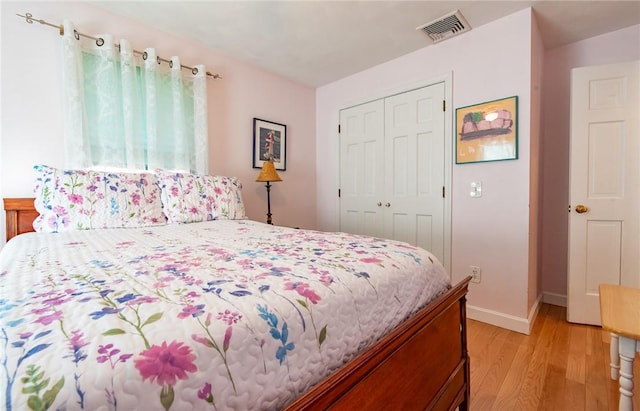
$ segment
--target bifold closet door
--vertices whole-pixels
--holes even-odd
[[[340,230],[346,232],[385,238],[383,225],[384,171],[384,103],[382,99],[346,109],[340,110]]]
[[[443,261],[444,253],[444,218],[445,204],[443,196],[445,164],[444,112],[443,108],[444,94],[444,82],[385,98],[385,205],[387,209],[384,218],[384,222],[386,237],[410,243],[421,247],[430,251]]]
[[[400,240],[425,248],[444,261],[444,210],[445,204],[442,191],[445,183],[445,148],[443,100],[445,91],[444,82],[345,109],[340,111],[340,231]]]

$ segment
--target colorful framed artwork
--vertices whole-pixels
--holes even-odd
[[[253,168],[262,168],[264,161],[273,161],[276,170],[286,170],[286,125],[264,120],[257,118],[253,118]]]
[[[517,113],[518,103],[517,96],[510,97],[456,109],[456,164],[509,160],[518,159],[518,126]]]

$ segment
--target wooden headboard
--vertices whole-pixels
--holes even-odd
[[[39,214],[35,209],[34,202],[34,198],[4,198],[4,207],[6,214],[6,240],[8,241],[15,236],[27,232],[33,232],[33,222]]]

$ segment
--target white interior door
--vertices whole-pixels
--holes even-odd
[[[571,322],[600,325],[598,285],[604,283],[640,287],[640,129],[639,125],[640,101],[640,61],[622,64],[580,68],[572,70],[571,97],[571,133],[568,302],[567,319]]]
[[[340,230],[350,233],[368,235],[376,237],[384,237],[383,228],[382,204],[384,193],[384,101],[380,99],[375,101],[346,109],[340,111]]]
[[[444,210],[445,204],[443,195],[445,166],[444,112],[443,108],[444,94],[444,83],[439,83],[430,86],[385,98],[385,190],[384,205],[387,209],[384,217],[385,223],[385,231],[389,238],[407,242],[421,247],[432,252],[440,261],[444,261]]]

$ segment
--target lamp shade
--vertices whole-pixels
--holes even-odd
[[[263,165],[260,173],[255,182],[276,182],[283,181],[277,173],[273,162],[269,161],[264,161]]]

